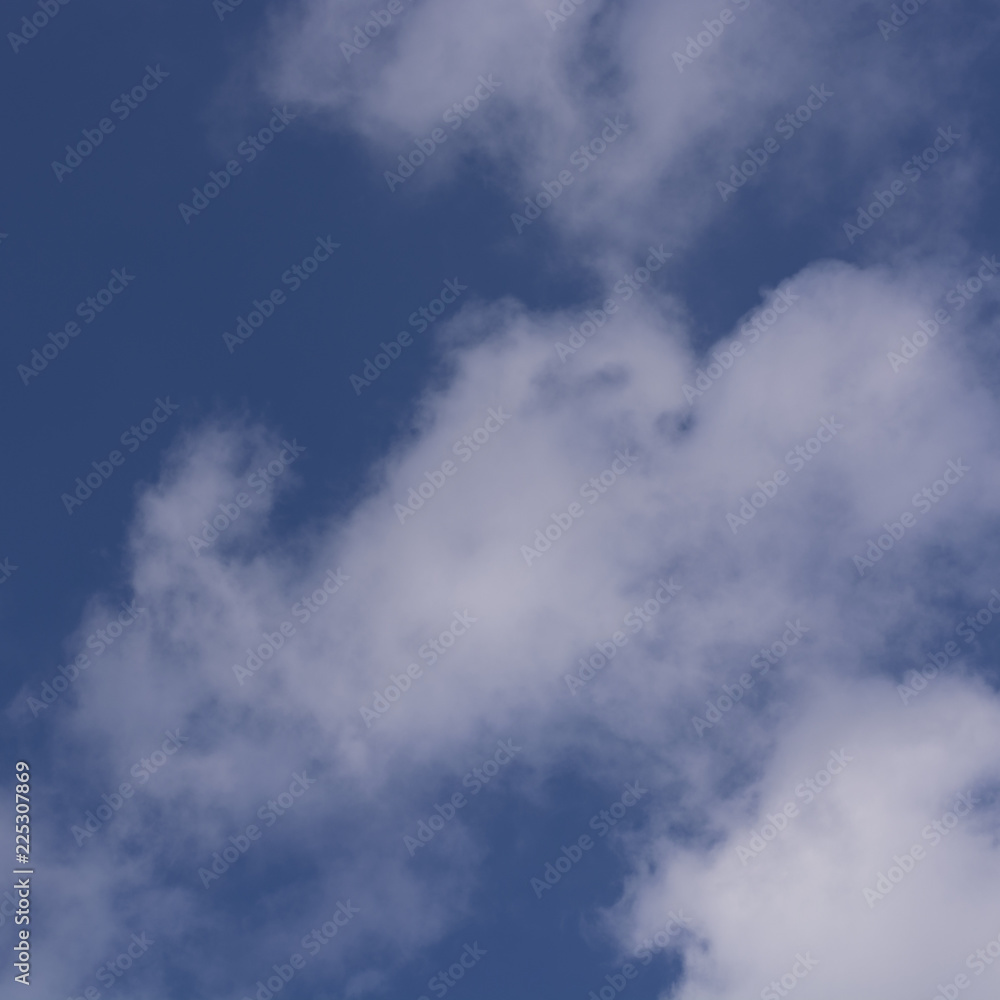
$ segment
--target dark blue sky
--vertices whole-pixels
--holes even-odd
[[[508,295],[541,312],[590,301],[596,280],[580,247],[544,220],[512,241],[508,184],[495,167],[470,156],[443,185],[386,190],[383,157],[350,130],[333,130],[301,108],[261,96],[246,67],[264,38],[266,7],[247,1],[220,20],[209,2],[89,4],[71,0],[25,46],[0,52],[4,89],[0,264],[4,319],[0,366],[6,474],[0,509],[0,556],[18,568],[0,587],[0,695],[8,703],[25,684],[35,689],[73,654],[64,643],[95,592],[131,597],[126,540],[139,489],[159,478],[166,448],[213,416],[261,421],[307,448],[295,467],[303,483],[280,500],[272,528],[277,538],[312,519],[346,512],[373,489],[368,470],[407,430],[416,400],[441,371],[430,335],[420,337],[359,397],[348,379],[407,325],[410,314],[436,297],[447,279],[468,285],[461,304],[494,302]],[[930,171],[905,208],[852,247],[841,225],[939,126],[954,122],[963,136],[959,155],[975,167],[976,209],[955,218],[946,239],[973,254],[999,252],[995,40],[938,87],[932,112],[906,108],[910,121],[862,156],[848,156],[821,116],[720,214],[675,249],[676,266],[654,279],[659,292],[676,294],[689,312],[692,341],[705,350],[772,287],[819,258],[867,263],[907,255],[912,213],[934,212],[947,175]],[[617,970],[615,950],[593,926],[593,910],[617,901],[629,866],[603,842],[548,897],[536,902],[525,873],[538,870],[609,801],[606,783],[588,781],[575,766],[546,776],[543,803],[534,808],[502,785],[473,803],[466,822],[489,845],[468,913],[432,948],[390,973],[384,996],[420,996],[430,975],[476,939],[489,953],[454,996],[584,997]],[[27,755],[44,774],[65,704],[59,703],[38,723],[25,718],[4,728],[5,760]],[[284,881],[308,891],[308,868],[293,873],[277,865],[258,869],[249,886],[232,877],[208,910],[221,921],[237,918],[256,892]],[[282,287],[288,296],[252,337],[231,353],[222,338],[260,300]],[[856,69],[853,31],[870,46],[873,17],[860,14],[845,30],[843,58],[827,81],[836,92]],[[184,221],[177,207],[234,159],[241,169],[199,215]],[[118,450],[125,461],[70,514],[61,497]],[[628,994],[651,999],[677,975],[677,958],[666,957],[644,970]],[[27,385],[17,371],[73,320],[79,330]],[[281,276],[313,252],[320,239],[340,246],[296,291]],[[928,13],[886,44],[932,49],[941,26]],[[276,109],[294,120],[253,159],[236,149],[272,119]],[[52,167],[107,118],[101,143],[68,172]],[[959,39],[976,31],[975,5],[949,15],[949,29]],[[133,450],[121,438],[155,411],[165,417]],[[0,27],[9,32],[39,8],[21,1],[7,6]],[[343,982],[311,981],[296,996],[342,997]],[[167,963],[168,996],[187,996],[182,962]],[[68,814],[53,786],[51,802],[37,805],[37,823]],[[157,83],[133,109],[114,102],[145,80]],[[77,307],[110,286],[115,295],[99,315]],[[414,866],[447,863],[446,844],[433,844]],[[272,959],[247,954],[245,988]],[[991,362],[985,381],[995,383],[995,337],[976,346]],[[240,946],[221,929],[212,945],[231,958]],[[427,786],[426,802],[451,791],[451,775]],[[625,822],[642,830],[647,807],[641,803]],[[934,235],[923,232],[914,252],[932,252]],[[295,849],[294,817],[280,835]],[[620,751],[642,765],[639,747]]]
[[[76,6],[72,2],[1,66],[12,99],[7,105],[2,260],[7,335],[3,348],[10,390],[3,395],[11,468],[27,470],[3,496],[10,557],[19,568],[3,600],[12,668],[3,674],[11,692],[75,620],[90,589],[111,585],[135,483],[155,476],[161,450],[183,425],[220,410],[262,417],[308,442],[310,490],[294,500],[300,514],[350,502],[367,466],[406,419],[433,356],[421,337],[379,382],[357,399],[347,379],[452,276],[485,301],[511,294],[532,307],[555,308],[578,300],[589,276],[567,254],[555,261],[544,221],[510,248],[507,199],[471,165],[446,186],[426,193],[404,188],[389,196],[374,158],[351,136],[329,135],[300,117],[250,164],[235,148],[271,118],[270,103],[242,94],[226,116],[219,88],[232,79],[233,59],[256,39],[263,11],[249,4],[220,20],[209,4]],[[757,178],[683,255],[661,288],[682,294],[699,335],[711,341],[758,300],[758,293],[820,256],[853,260],[868,247],[848,246],[840,225],[862,196],[864,179],[827,170],[823,201],[790,218],[781,208],[787,174]],[[984,161],[980,209],[966,227],[969,246],[989,250],[997,216],[996,133],[991,114],[995,60],[990,49],[964,70],[961,95],[942,95],[969,127],[966,141]],[[72,517],[66,517],[59,496],[116,446],[122,432],[148,414],[163,393],[181,405],[178,415]],[[221,336],[311,250],[317,237],[330,235],[343,246],[234,357]],[[16,371],[76,314],[76,305],[106,286],[114,267],[135,273],[135,282],[27,387]],[[244,169],[202,214],[184,225],[177,207],[234,156]],[[70,175],[57,180],[51,164],[108,117],[115,129]],[[123,121],[111,104],[147,76],[147,65],[169,74]],[[839,153],[819,131],[796,138],[829,166]],[[900,140],[899,151],[921,147],[926,127],[916,122]],[[919,22],[906,42],[919,48]],[[60,579],[59,600],[50,593],[52,579]],[[46,607],[44,630],[33,612]],[[881,146],[871,160],[893,157]]]

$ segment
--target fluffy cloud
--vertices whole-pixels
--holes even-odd
[[[878,14],[862,0],[822,9],[794,10],[757,0],[734,0],[728,5],[688,0],[664,4],[640,0],[614,5],[584,0],[564,22],[552,22],[548,0],[521,0],[503,5],[446,0],[418,3],[400,0],[402,11],[383,26],[370,21],[371,5],[352,0],[308,0],[274,18],[261,77],[266,96],[294,102],[312,113],[315,121],[365,137],[379,172],[390,169],[441,121],[447,109],[473,94],[481,74],[493,74],[502,84],[493,96],[469,116],[420,170],[413,184],[442,181],[462,163],[454,147],[477,156],[476,166],[519,207],[568,169],[575,185],[546,214],[547,221],[596,241],[586,255],[600,261],[627,253],[637,243],[669,237],[679,245],[691,245],[726,209],[715,186],[770,136],[781,150],[761,169],[775,176],[767,211],[780,220],[816,208],[849,175],[880,180],[925,146],[923,128],[932,139],[939,125],[962,127],[967,120],[956,66],[969,64],[985,45],[985,34],[945,30],[933,12],[907,28],[910,44],[888,44],[877,29]],[[935,193],[954,209],[969,209],[968,184],[954,183]],[[600,152],[606,115],[628,124],[621,141]],[[364,40],[366,23],[374,36],[355,54],[346,49],[355,35]],[[968,155],[960,172],[970,181],[979,173]],[[995,4],[985,4],[979,16],[996,19]],[[934,206],[923,204],[924,233]],[[780,122],[802,108],[800,118],[779,128]],[[867,184],[855,193],[858,200],[872,197]],[[574,152],[594,141],[593,156]],[[815,92],[831,93],[817,109]]]
[[[140,496],[128,546],[130,596],[145,611],[36,725],[50,725],[55,776],[70,786],[48,854],[62,874],[49,934],[80,947],[42,975],[46,992],[78,988],[80,955],[110,952],[134,930],[190,946],[185,974],[200,991],[246,989],[348,898],[362,911],[316,962],[363,991],[378,988],[384,970],[438,939],[468,909],[487,844],[458,821],[443,831],[448,860],[415,867],[402,846],[449,775],[459,779],[511,734],[530,749],[508,776],[517,794],[534,803],[554,770],[577,758],[611,791],[640,771],[651,789],[649,823],[620,842],[633,872],[606,928],[629,954],[681,907],[694,922],[676,943],[685,957],[684,1000],[758,994],[811,956],[807,985],[814,997],[930,991],[991,938],[998,704],[972,646],[906,703],[896,688],[996,587],[997,408],[967,351],[983,330],[962,311],[930,321],[969,264],[938,253],[889,268],[819,261],[788,277],[709,350],[659,273],[626,295],[618,279],[646,263],[668,221],[674,248],[702,239],[724,205],[710,181],[833,67],[843,37],[885,58],[835,85],[827,122],[844,162],[868,162],[868,144],[902,106],[914,114],[926,91],[912,73],[875,110],[865,95],[906,63],[871,32],[866,4],[845,5],[821,23],[753,1],[688,65],[670,56],[719,11],[701,4],[603,6],[587,0],[564,22],[548,23],[545,3],[404,3],[403,12],[349,60],[342,49],[368,6],[312,2],[276,21],[266,87],[364,136],[378,158],[427,129],[486,72],[504,80],[496,99],[462,130],[515,196],[554,175],[607,115],[623,114],[629,130],[549,213],[561,239],[595,231],[592,294],[577,310],[532,313],[511,302],[465,307],[439,335],[450,377],[423,397],[406,432],[371,473],[369,490],[350,513],[280,530],[270,515],[285,493],[301,486],[295,439],[249,422],[214,420],[177,441],[158,481]],[[809,205],[830,169],[806,143],[788,158],[807,173],[795,204]],[[216,882],[198,875],[258,821],[267,849],[250,844]],[[239,933],[204,960],[223,901],[247,908]],[[864,895],[916,843],[927,854],[874,905]],[[967,792],[976,806],[937,846],[923,832]],[[90,836],[70,835],[127,780],[137,787]],[[808,801],[796,790],[823,771],[834,750],[853,759]],[[115,601],[96,599],[70,650],[114,614]],[[145,767],[170,730],[188,738],[160,767]],[[80,898],[92,901],[95,920],[81,932],[76,915]],[[287,790],[301,773],[315,780],[299,796]],[[165,947],[148,957],[177,973]],[[132,910],[115,905],[125,887],[134,890]],[[878,147],[894,163],[894,134]]]
[[[104,747],[107,766],[66,805],[66,825],[81,822],[174,727],[190,741],[75,852],[108,899],[124,879],[170,900],[170,911],[198,915],[229,882],[203,888],[194,875],[304,769],[319,782],[268,837],[311,858],[322,889],[305,913],[347,896],[362,905],[354,946],[373,934],[406,950],[433,939],[469,896],[479,846],[456,827],[445,883],[411,871],[398,845],[443,773],[466,770],[486,745],[514,731],[533,751],[519,779],[527,796],[570,747],[603,757],[597,775],[612,787],[641,762],[658,802],[646,841],[631,843],[638,873],[619,914],[621,933],[643,933],[677,903],[694,915],[707,951],[693,950],[686,996],[726,996],[783,974],[802,948],[826,960],[810,977],[831,995],[844,987],[843,957],[907,946],[930,912],[963,914],[911,974],[936,976],[988,906],[992,859],[990,786],[996,701],[980,682],[951,677],[904,707],[893,683],[940,634],[940,594],[954,593],[976,608],[988,592],[993,493],[996,487],[995,407],[942,333],[897,374],[885,356],[934,304],[912,282],[828,263],[807,269],[766,301],[792,304],[754,344],[749,326],[716,349],[727,369],[690,405],[683,391],[712,360],[695,358],[669,304],[649,297],[611,320],[564,361],[554,348],[580,316],[506,314],[503,330],[477,346],[455,349],[453,380],[422,402],[414,433],[387,455],[371,495],[348,516],[278,539],[268,528],[269,504],[293,483],[282,474],[206,550],[192,551],[191,535],[249,488],[248,478],[284,452],[280,436],[245,424],[213,425],[179,442],[161,480],[141,498],[131,543],[134,600],[146,610],[79,688],[76,707],[60,706],[67,775],[75,773],[74,746]],[[967,788],[983,802],[961,829],[870,915],[861,891]],[[749,867],[735,852],[841,746],[857,761]],[[736,683],[756,650],[779,641],[789,619],[803,627],[801,640],[711,730],[699,732],[691,720]],[[620,631],[630,643],[575,693],[566,680]],[[853,560],[906,511],[913,523],[862,576]],[[290,904],[288,890],[267,889],[268,858],[263,850],[240,861],[279,915]],[[667,606],[625,625],[630,609],[651,599],[661,579],[680,589]],[[681,814],[699,831],[691,844],[672,844],[666,832]],[[261,916],[252,930],[281,959],[281,934]],[[149,884],[168,844],[184,846],[167,864],[171,886]],[[106,858],[129,849],[143,857],[122,874]],[[951,463],[963,471],[939,498],[934,491]],[[896,650],[887,658],[885,635],[912,629]],[[314,854],[332,824],[339,850]],[[892,920],[901,910],[913,922],[909,932]]]

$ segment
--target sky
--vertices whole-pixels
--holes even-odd
[[[994,998],[1000,985],[1000,508],[1000,235],[996,0],[776,4],[767,0],[367,0],[116,2],[13,0],[2,14],[5,148],[0,204],[6,488],[0,493],[0,733],[9,781],[0,806],[10,873],[0,885],[1,995],[83,1000],[356,1000],[615,1000]]]

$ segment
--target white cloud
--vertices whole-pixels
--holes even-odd
[[[96,911],[84,954],[112,947],[136,915],[114,909],[121,887],[136,889],[162,937],[212,922],[196,870],[303,768],[318,786],[267,837],[309,863],[292,888],[267,881],[275,856],[263,845],[241,860],[250,896],[240,950],[190,972],[215,990],[234,969],[253,982],[245,954],[280,962],[335,899],[351,897],[363,913],[326,958],[363,993],[383,971],[441,935],[467,909],[485,846],[457,822],[447,835],[449,866],[428,875],[410,864],[401,840],[450,774],[459,777],[503,737],[528,746],[510,783],[534,800],[554,765],[577,751],[611,790],[640,769],[651,788],[649,826],[622,841],[635,872],[608,925],[629,951],[680,905],[697,920],[686,947],[685,999],[757,994],[811,949],[822,963],[803,981],[803,996],[920,994],[989,938],[994,868],[997,696],[970,671],[943,678],[911,705],[902,705],[893,682],[953,624],[949,601],[976,608],[995,581],[996,405],[966,357],[960,315],[897,373],[888,359],[966,269],[945,256],[890,269],[819,261],[764,295],[760,306],[790,305],[759,339],[735,329],[719,342],[744,348],[692,404],[683,392],[714,359],[697,353],[682,304],[649,286],[566,359],[555,352],[584,313],[532,314],[511,303],[466,307],[440,335],[451,378],[421,401],[411,432],[388,451],[357,508],[279,538],[268,523],[273,504],[305,474],[292,467],[205,550],[193,552],[189,537],[248,486],[250,472],[280,451],[283,434],[245,422],[212,421],[177,442],[160,480],[141,496],[129,541],[130,583],[144,616],[44,715],[70,793],[49,851],[65,869],[48,934],[69,939],[84,894]],[[595,273],[593,309],[668,231],[680,241],[700,239],[723,206],[710,179],[840,58],[840,47],[869,5],[849,4],[820,24],[754,2],[681,74],[669,54],[718,9],[701,4],[602,6],[590,0],[553,32],[542,2],[413,4],[348,63],[337,48],[368,5],[314,2],[278,23],[270,91],[362,134],[383,159],[490,71],[505,81],[496,101],[462,131],[487,152],[508,192],[534,192],[608,114],[623,113],[630,129],[549,213],[561,234],[601,233],[587,257]],[[873,110],[867,89],[893,78],[902,61],[875,36],[852,44],[879,53],[828,109],[843,160],[853,164],[901,106],[915,113],[926,92],[913,75],[890,87],[884,109]],[[168,728],[180,728],[191,741],[79,850],[64,831],[122,780]],[[969,787],[983,803],[872,911],[861,892]],[[808,633],[713,729],[699,736],[691,723],[791,621],[806,623]],[[664,578],[684,589],[575,696],[564,681]],[[841,746],[857,759],[749,865],[735,852]],[[913,523],[862,577],[853,559],[906,512]],[[79,957],[70,953],[39,980],[47,992],[76,988]],[[485,425],[491,409],[509,415],[465,461],[454,444]],[[402,525],[394,508],[428,480],[441,486]],[[467,618],[473,619],[432,665],[423,645]],[[921,506],[913,496],[941,479],[952,461],[969,471]],[[333,570],[349,579],[314,612],[305,603]],[[392,954],[377,971],[351,962],[365,947]],[[89,611],[80,638],[106,622],[111,599]],[[83,776],[76,751],[85,745],[100,762]],[[757,513],[732,530],[744,498]],[[550,548],[524,558],[548,527]],[[808,193],[840,161],[805,179]],[[389,685],[406,690],[381,713]],[[369,728],[361,707],[381,715]]]
[[[108,894],[124,877],[100,859],[138,839],[148,852],[182,837],[188,879],[169,891],[173,906],[195,913],[205,896],[193,873],[303,766],[319,777],[322,793],[304,802],[273,834],[314,858],[328,891],[366,903],[361,923],[407,950],[431,939],[472,888],[477,847],[459,832],[448,884],[429,884],[406,865],[401,833],[424,811],[442,773],[461,774],[492,739],[514,735],[531,748],[525,795],[572,746],[604,758],[597,772],[612,787],[642,761],[658,817],[700,817],[707,838],[672,847],[659,823],[632,849],[657,861],[656,875],[637,880],[623,914],[624,926],[645,926],[678,902],[696,915],[710,951],[692,961],[691,997],[760,989],[805,947],[830,957],[809,982],[843,989],[837,955],[906,940],[891,919],[905,893],[957,918],[914,975],[935,973],[988,902],[990,881],[971,879],[972,866],[993,864],[985,809],[929,861],[869,918],[860,891],[962,789],[989,781],[995,696],[971,681],[939,680],[935,692],[904,708],[888,680],[866,679],[890,629],[915,627],[948,589],[979,597],[996,581],[964,577],[989,535],[998,470],[993,406],[943,338],[897,375],[885,351],[926,312],[917,286],[878,272],[818,264],[783,287],[792,311],[689,408],[680,390],[696,365],[677,320],[658,318],[653,297],[611,323],[564,363],[552,347],[574,317],[512,317],[505,333],[456,352],[454,381],[424,401],[415,435],[388,456],[377,489],[348,517],[279,542],[267,535],[264,509],[197,557],[187,539],[277,446],[276,437],[245,425],[214,426],[179,443],[162,482],[144,495],[132,537],[132,586],[146,613],[78,687],[79,708],[57,705],[66,747],[104,745],[106,769],[74,806],[79,816],[152,748],[151,735],[178,726],[191,740],[79,854],[88,878],[103,870]],[[776,667],[768,691],[699,739],[690,718],[742,672],[751,654],[780,635],[789,617],[806,623],[809,637]],[[859,762],[748,870],[733,849],[841,745]],[[659,577],[671,577],[685,589],[584,691],[572,696],[563,678],[651,594]],[[862,579],[850,560],[958,457],[971,469]],[[402,525],[392,506],[449,457],[458,471]],[[281,653],[239,684],[232,668],[286,620],[297,628]],[[736,535],[725,515],[782,467],[789,480]],[[369,730],[360,714],[412,661],[425,671]],[[418,647],[448,627],[456,611],[478,619],[432,667],[419,658]],[[338,567],[350,579],[305,623],[292,610]],[[785,454],[810,439],[825,417],[844,426],[797,472]],[[491,407],[506,421],[466,463],[452,446],[482,423]],[[521,553],[554,514],[572,526],[529,566]],[[637,458],[604,493],[579,489],[612,464],[617,450]],[[328,824],[337,822],[342,847],[332,858],[317,851]],[[247,855],[245,870],[263,879],[270,855]],[[735,754],[750,764],[721,799]],[[949,555],[928,578],[927,559],[935,548]],[[759,911],[762,934],[748,936],[745,918]],[[125,876],[141,887],[151,876],[148,864]],[[563,515],[576,500],[584,514],[568,523]]]
[[[347,58],[341,48],[369,15],[371,6],[350,0],[310,0],[273,19],[259,80],[267,98],[295,102],[323,122],[364,137],[372,151],[374,172],[387,170],[442,118],[445,109],[469,95],[481,74],[495,74],[503,85],[422,168],[416,184],[448,178],[461,163],[452,146],[485,154],[477,167],[508,193],[514,210],[566,168],[575,175],[574,188],[546,214],[547,223],[597,241],[586,256],[601,260],[653,239],[689,244],[726,210],[715,184],[770,135],[782,148],[764,169],[774,178],[771,214],[787,219],[806,208],[821,209],[830,188],[851,171],[880,181],[923,146],[912,136],[922,122],[931,137],[939,125],[963,126],[968,114],[957,98],[962,77],[955,69],[975,59],[985,39],[947,31],[947,13],[924,10],[924,23],[941,23],[931,45],[886,44],[876,29],[877,14],[867,1],[805,12],[756,0],[725,3],[685,0],[666,5],[643,0],[613,5],[587,0],[554,31],[546,17],[547,0],[519,0],[502,5],[454,0],[401,1],[404,9],[361,51]],[[619,115],[629,126],[620,143],[580,172],[569,162],[574,150],[600,135],[606,115]],[[812,86],[834,93],[791,140],[774,130],[778,121],[809,99]],[[966,184],[954,183],[940,196],[967,212]],[[718,18],[723,8],[732,12],[728,25]],[[865,183],[856,198],[872,197]],[[964,170],[977,172],[967,156]],[[923,217],[936,208],[922,204]]]

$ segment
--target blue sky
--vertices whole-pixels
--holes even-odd
[[[788,992],[808,998],[933,995],[964,974],[963,996],[995,996],[998,972],[973,956],[997,940],[997,548],[998,232],[995,2],[778,6],[765,0],[410,2],[103,4],[9,6],[0,69],[8,85],[0,251],[7,478],[0,559],[5,760],[32,764],[32,987],[52,997],[194,998],[307,997],[628,997],[717,1000]],[[141,954],[108,985],[97,975],[132,943]],[[215,880],[200,876],[225,850],[241,852]],[[442,827],[411,857],[412,839],[435,816]],[[431,978],[466,955],[455,985]],[[492,760],[490,782],[465,778]]]

